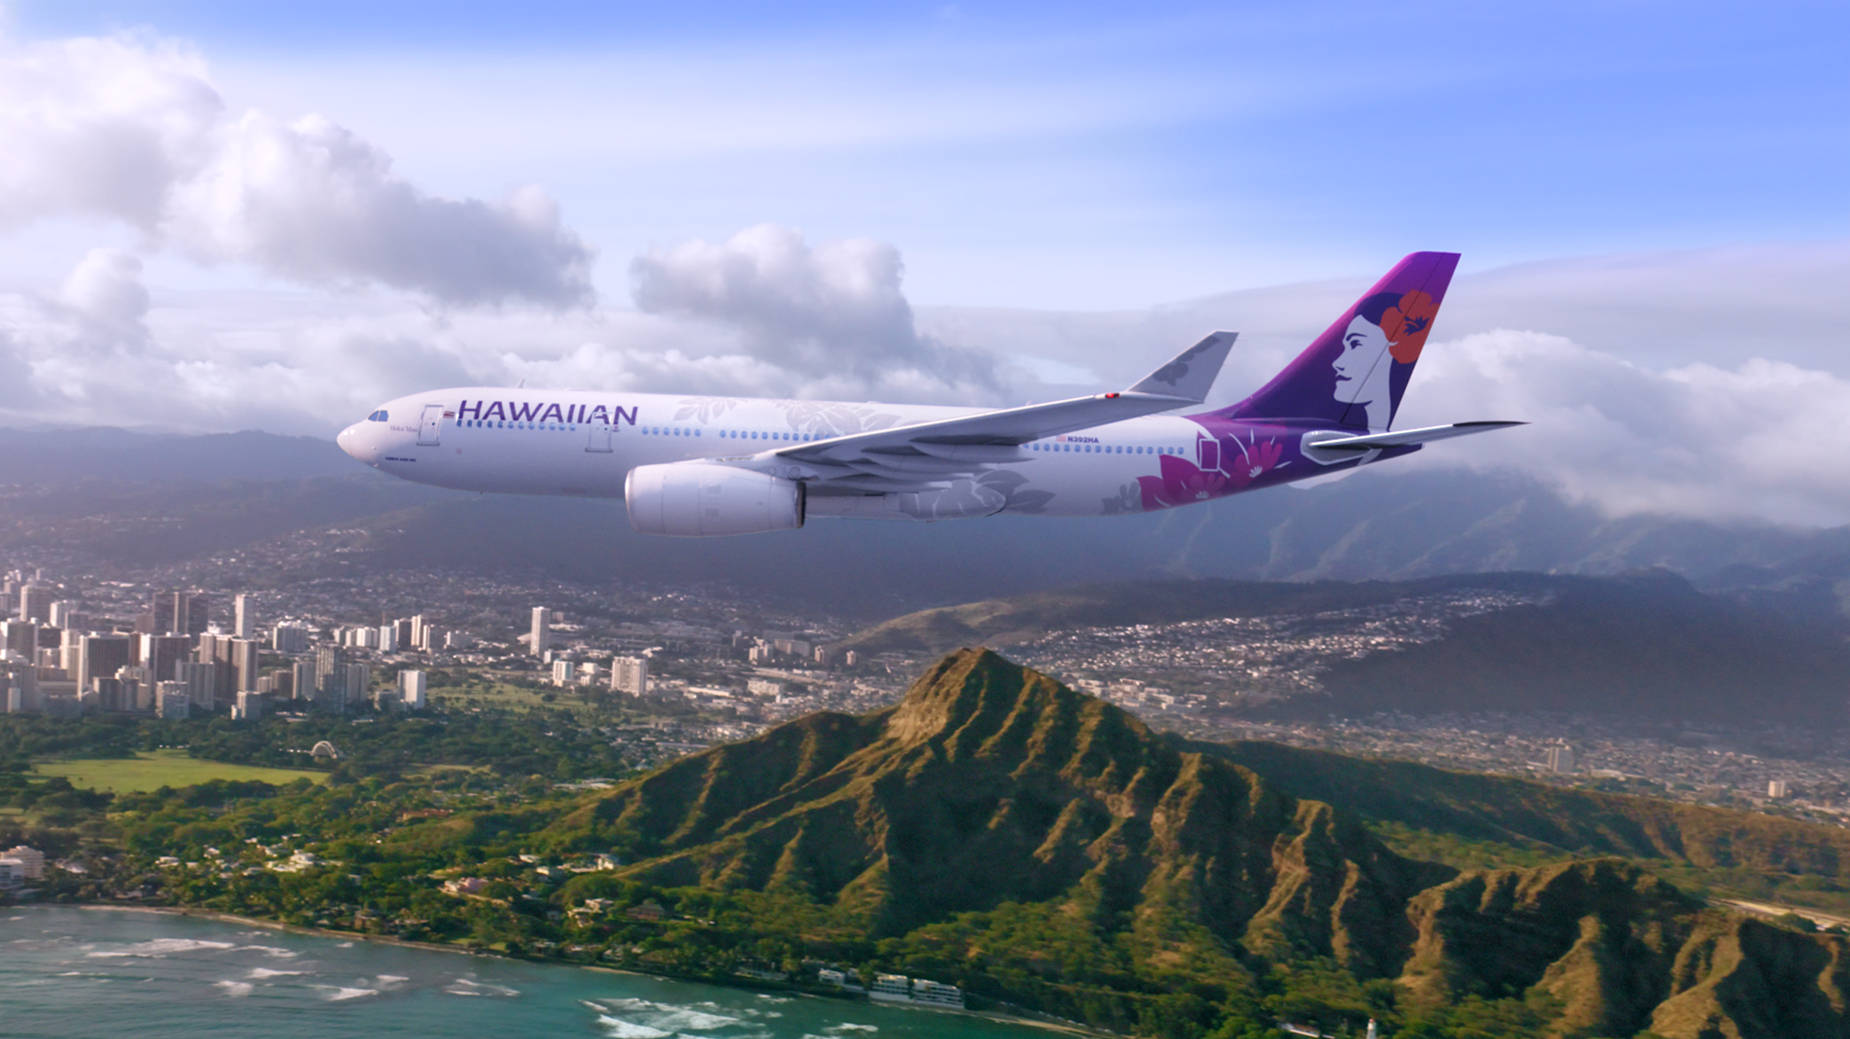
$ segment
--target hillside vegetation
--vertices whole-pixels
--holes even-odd
[[[653,889],[717,889],[777,900],[808,952],[825,956],[871,934],[885,958],[988,994],[1113,1028],[1191,1035],[1276,1013],[1349,1026],[1374,1013],[1407,1035],[1769,1036],[1850,1034],[1842,1009],[1850,992],[1842,939],[1785,929],[1713,908],[1622,859],[1602,858],[1527,868],[1462,871],[1397,855],[1367,830],[1359,814],[1294,790],[1303,769],[1269,775],[1255,747],[1185,747],[1152,733],[1128,714],[982,650],[953,653],[920,678],[897,707],[862,717],[815,715],[754,740],[692,756],[613,791],[548,828],[561,845],[620,846],[634,859],[618,876]],[[1524,814],[1508,789],[1480,808],[1468,787],[1446,801],[1429,782],[1412,817],[1508,836],[1550,832],[1568,847],[1667,850],[1680,841],[1694,854],[1719,854],[1724,842],[1696,816],[1671,813],[1654,826],[1621,807],[1575,831],[1554,814],[1573,815],[1582,805],[1541,805]],[[1397,788],[1386,784],[1362,806],[1377,809]],[[1818,836],[1813,826],[1786,834],[1803,844]]]

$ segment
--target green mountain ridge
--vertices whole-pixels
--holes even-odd
[[[983,650],[962,650],[939,661],[891,708],[861,717],[815,714],[748,741],[696,754],[622,786],[551,824],[552,845],[620,848],[629,862],[616,879],[658,889],[709,887],[762,900],[764,924],[820,956],[872,939],[882,962],[1105,1028],[1165,1035],[1243,1035],[1275,1015],[1353,1026],[1373,1014],[1404,1035],[1725,1036],[1850,1035],[1844,941],[1834,936],[1799,933],[1711,907],[1631,863],[1608,858],[1519,869],[1462,870],[1395,854],[1349,806],[1303,797],[1251,747],[1209,748],[1160,737],[1127,713]],[[1469,789],[1451,807],[1469,815]]]

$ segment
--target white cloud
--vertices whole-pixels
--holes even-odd
[[[1000,390],[992,358],[982,351],[955,349],[919,332],[901,286],[903,267],[898,250],[889,244],[859,238],[812,246],[794,229],[767,224],[745,229],[723,243],[691,242],[638,257],[631,265],[634,298],[643,312],[713,322],[740,331],[752,356],[803,379],[814,396],[855,392],[882,393],[895,400],[994,398]]]
[[[1416,376],[1417,402],[1412,390],[1396,424],[1410,426],[1467,418],[1521,418],[1532,425],[1423,451],[1427,464],[1516,469],[1537,475],[1613,514],[1658,513],[1717,519],[1757,519],[1797,525],[1834,525],[1850,520],[1850,484],[1842,478],[1850,453],[1850,430],[1841,419],[1850,409],[1850,379],[1781,361],[1753,358],[1727,368],[1703,363],[1656,371],[1558,336],[1535,332],[1499,330],[1428,345]]]
[[[151,244],[170,243],[203,262],[244,262],[281,277],[317,284],[375,283],[418,293],[444,303],[472,305],[523,302],[562,307],[591,301],[589,248],[561,224],[555,204],[537,188],[524,188],[502,203],[432,197],[396,174],[382,149],[313,114],[289,122],[256,110],[231,116],[197,54],[167,41],[121,36],[0,45],[0,135],[7,157],[0,165],[0,228],[61,216],[105,216],[140,229]]]

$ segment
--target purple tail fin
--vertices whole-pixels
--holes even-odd
[[[1388,429],[1460,257],[1456,253],[1421,252],[1408,255],[1262,389],[1220,413],[1230,418],[1292,420],[1343,428],[1379,430]]]

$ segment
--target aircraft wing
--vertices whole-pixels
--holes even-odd
[[[1216,331],[1127,389],[908,425],[788,446],[755,457],[753,467],[809,482],[818,491],[885,493],[931,490],[977,473],[989,465],[1031,458],[1021,445],[1035,440],[1109,423],[1201,404],[1238,335]]]

